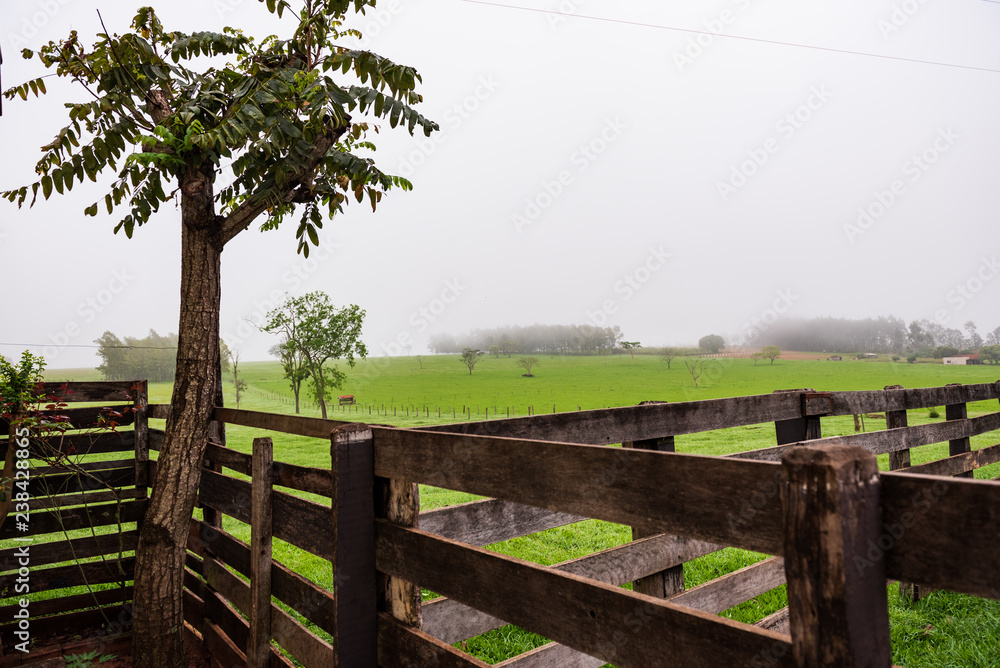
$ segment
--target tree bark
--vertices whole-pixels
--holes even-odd
[[[156,479],[136,551],[133,645],[135,665],[153,668],[183,668],[186,664],[183,642],[182,590],[186,539],[199,485],[204,452],[209,432],[209,423],[221,389],[219,341],[221,286],[221,226],[215,216],[212,198],[212,173],[210,168],[195,168],[182,177],[182,273],[177,368],[172,398],[172,412],[167,424],[165,441],[159,455]]]

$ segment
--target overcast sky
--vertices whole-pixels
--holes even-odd
[[[517,8],[455,0],[387,0],[352,24],[365,32],[364,47],[417,69],[423,76],[421,112],[442,126],[429,140],[384,127],[375,158],[383,169],[414,181],[414,192],[392,191],[376,213],[356,204],[326,228],[322,249],[308,262],[295,254],[294,225],[263,234],[253,227],[228,245],[223,256],[222,335],[248,359],[263,359],[277,339],[248,325],[287,293],[325,290],[337,304],[355,303],[368,310],[364,336],[372,354],[423,352],[429,334],[508,324],[595,324],[620,326],[626,338],[648,345],[683,344],[715,332],[731,341],[778,318],[822,316],[928,318],[956,328],[973,319],[983,334],[1000,325],[1000,186],[1000,3],[983,0],[902,0],[655,2],[595,0],[520,0]],[[6,296],[0,328],[0,344],[37,344],[52,368],[97,364],[92,348],[56,348],[53,344],[89,345],[107,329],[120,336],[177,331],[179,296],[179,210],[168,205],[130,241],[112,233],[116,218],[84,218],[82,210],[105,193],[97,184],[22,210],[0,201],[0,260]],[[4,0],[0,23],[5,88],[39,74],[38,64],[21,60],[17,52],[78,31],[90,44],[100,28],[94,3],[81,0]],[[39,151],[66,121],[63,101],[84,99],[83,91],[51,82],[46,99],[4,103],[0,190],[30,183]],[[158,7],[167,29],[216,30],[231,24],[258,36],[289,33],[292,23],[275,21],[255,0],[173,0]],[[139,2],[100,4],[110,31],[125,31]],[[0,354],[17,357],[24,346],[2,345]]]

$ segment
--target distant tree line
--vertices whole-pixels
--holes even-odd
[[[432,335],[427,345],[432,352],[443,354],[462,353],[466,349],[488,351],[497,356],[503,355],[509,357],[514,354],[546,353],[559,354],[606,354],[615,350],[624,337],[619,327],[599,327],[587,324],[579,325],[546,325],[537,324],[529,326],[505,326],[486,329],[476,329],[467,334],[458,336],[444,333]]]
[[[794,319],[781,320],[758,332],[747,344],[752,346],[775,345],[786,350],[889,353],[911,352],[923,357],[941,357],[943,353],[973,352],[985,344],[1000,345],[1000,326],[982,338],[974,321],[965,322],[962,329],[950,328],[929,319],[915,320],[908,325],[902,320],[893,316],[875,318],[857,319],[834,318]]]
[[[145,379],[151,382],[172,382],[175,374],[178,334],[159,335],[153,329],[145,338],[127,337],[120,338],[108,330],[99,338],[95,340],[102,363],[97,368],[108,381]]]
[[[147,380],[151,382],[172,382],[175,376],[178,335],[174,332],[161,337],[155,330],[150,330],[149,334],[143,338],[125,336],[121,338],[108,330],[93,342],[98,345],[98,354],[102,362],[97,368],[106,381],[133,380]],[[222,355],[222,372],[228,372],[230,354],[224,342],[220,342]]]

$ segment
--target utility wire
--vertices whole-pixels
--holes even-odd
[[[860,56],[930,65],[996,73],[1000,73],[1000,69],[966,65],[864,52],[828,47],[736,35],[721,34],[708,31],[634,21],[579,14],[505,4],[483,0],[462,0],[463,2],[538,13],[642,27],[698,34],[703,34],[721,38],[742,40],[746,41]],[[983,0],[989,2],[1000,4],[1000,0]]]

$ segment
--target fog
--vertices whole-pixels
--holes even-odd
[[[421,112],[442,126],[430,139],[385,126],[375,139],[380,168],[412,180],[415,190],[390,192],[376,212],[356,203],[324,228],[321,247],[307,260],[295,254],[294,224],[263,234],[252,228],[229,243],[223,256],[222,336],[245,360],[264,359],[276,339],[253,326],[284,297],[322,289],[338,304],[356,303],[368,311],[364,338],[373,355],[425,352],[430,335],[504,325],[579,324],[620,327],[625,339],[649,345],[689,345],[712,332],[734,342],[785,318],[895,316],[905,321],[926,319],[954,329],[973,319],[984,333],[1000,325],[1000,236],[995,219],[999,208],[1000,4],[990,2],[926,3],[904,1],[656,3],[601,0],[526,0],[517,7],[455,0],[380,1],[379,9],[351,23],[365,34],[362,46],[418,69],[423,78]],[[112,233],[115,217],[84,218],[83,209],[103,196],[102,184],[91,184],[23,210],[0,201],[0,253],[7,298],[0,329],[0,355],[17,356],[26,343],[55,367],[94,366],[93,340],[108,330],[122,337],[177,331],[181,213],[170,204],[130,239]],[[6,1],[0,31],[5,87],[41,74],[37,61],[21,61],[17,52],[78,30],[88,44],[101,28],[93,5],[82,0]],[[67,121],[62,102],[84,98],[83,90],[50,78],[46,98],[4,101],[0,190],[30,183],[39,151]],[[257,36],[291,30],[252,0],[173,1],[158,8],[167,29],[214,30],[234,24]],[[102,12],[110,30],[123,32],[140,3],[118,2]]]

